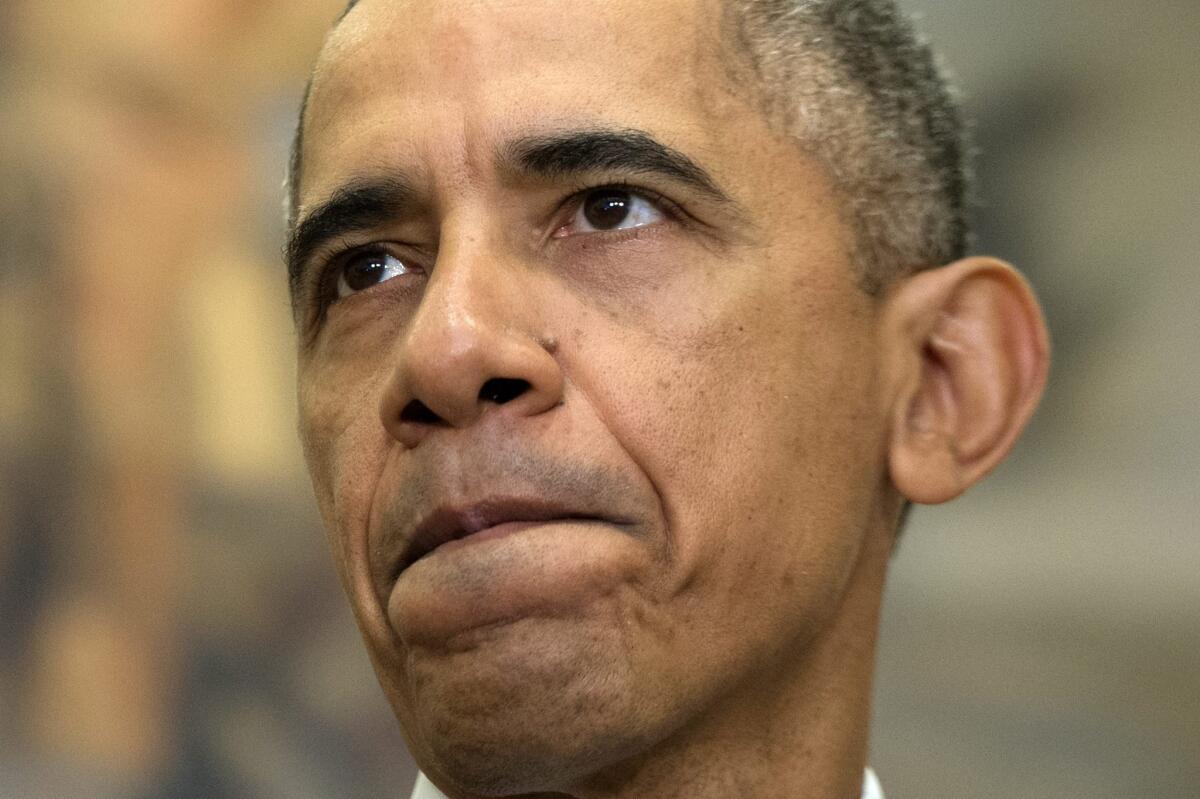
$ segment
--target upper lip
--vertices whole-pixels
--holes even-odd
[[[514,498],[492,498],[468,504],[440,505],[418,519],[407,536],[396,571],[396,576],[413,563],[443,544],[501,524],[512,522],[532,522],[556,520],[600,520],[600,516],[561,504],[541,500]]]

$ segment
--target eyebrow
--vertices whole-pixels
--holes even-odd
[[[645,132],[629,129],[598,129],[566,132],[525,137],[510,143],[501,150],[500,161],[515,171],[528,173],[550,179],[569,177],[590,172],[614,171],[644,175],[654,175],[683,184],[719,203],[736,205],[708,172],[686,155],[658,141]]]
[[[381,179],[355,180],[341,187],[329,198],[304,215],[289,234],[285,252],[290,290],[294,298],[297,294],[305,265],[323,245],[334,238],[377,227],[396,217],[413,202],[415,192],[409,183],[394,177]]]
[[[736,210],[741,208],[700,165],[682,153],[656,140],[645,132],[629,129],[592,129],[521,137],[500,147],[498,159],[502,168],[551,180],[558,180],[596,172],[613,172],[658,176],[687,186],[713,201]],[[377,227],[395,218],[413,204],[416,193],[410,183],[397,177],[377,179],[359,179],[346,184],[304,216],[291,230],[285,250],[290,289],[293,297],[297,296],[305,267],[317,251],[330,240]]]

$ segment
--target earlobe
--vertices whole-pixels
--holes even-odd
[[[970,258],[939,269],[920,272],[900,282],[887,297],[881,330],[889,372],[887,401],[891,404],[888,462],[892,483],[909,500],[930,505],[951,500],[981,479],[1005,457],[1034,412],[1045,385],[1049,360],[1049,344],[1041,310],[1028,284],[1013,267],[990,258]]]

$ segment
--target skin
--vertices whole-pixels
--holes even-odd
[[[413,189],[408,203],[380,223],[338,236],[306,259],[296,289],[301,435],[334,559],[383,687],[419,765],[450,797],[550,795],[589,797],[856,797],[864,762],[873,646],[887,561],[902,500],[941,502],[963,491],[1002,459],[1035,406],[1046,372],[1046,340],[1035,300],[1014,270],[979,258],[897,280],[881,298],[860,290],[840,198],[820,166],[761,116],[723,67],[718,5],[708,2],[612,2],[569,8],[550,2],[392,2],[363,0],[333,32],[319,62],[306,123],[299,219],[355,181],[401,178]],[[559,176],[531,175],[501,156],[520,138],[595,129],[641,131],[699,163],[729,201],[678,180],[615,169]],[[396,574],[414,524],[437,507],[460,507],[497,498],[545,498],[581,514],[508,527],[439,548]],[[337,276],[341,249],[383,246],[410,270],[321,308],[321,274]],[[616,183],[640,195],[637,228],[593,232],[580,223],[578,191]],[[493,377],[524,381],[526,391],[500,404],[479,393]]]

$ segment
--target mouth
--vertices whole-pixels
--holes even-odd
[[[410,566],[443,546],[456,542],[480,541],[513,533],[540,523],[563,521],[579,521],[606,522],[619,526],[627,526],[628,522],[606,518],[555,503],[528,499],[506,498],[495,498],[471,504],[440,506],[419,520],[412,530],[393,575],[395,580]]]

